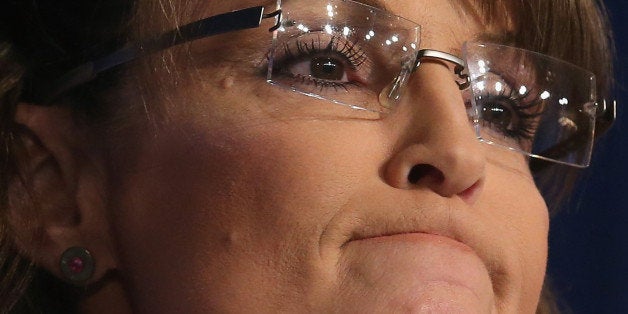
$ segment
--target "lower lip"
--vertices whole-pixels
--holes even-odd
[[[448,237],[423,233],[405,233],[355,240],[347,243],[344,249],[341,264],[350,278],[352,274],[358,274],[361,282],[368,282],[371,288],[383,290],[392,289],[387,294],[394,295],[392,302],[403,308],[413,308],[420,309],[433,308],[439,312],[446,309],[457,312],[470,310],[484,312],[490,311],[493,297],[492,285],[486,267],[471,247]]]

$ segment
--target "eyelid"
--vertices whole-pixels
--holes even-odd
[[[372,67],[369,55],[359,46],[355,43],[347,39],[335,35],[321,32],[314,31],[291,38],[275,49],[279,49],[280,53],[275,56],[281,69],[286,65],[293,65],[297,62],[305,61],[313,57],[329,55],[333,54],[342,59],[345,64],[353,71],[359,74],[360,81],[364,81],[370,76]]]
[[[292,37],[288,40],[283,41],[280,45],[286,54],[297,57],[296,51],[306,55],[312,53],[335,52],[343,55],[349,59],[356,58],[356,65],[360,65],[368,61],[368,57],[362,48],[356,43],[335,34],[329,34],[321,30],[322,31],[313,31]],[[278,49],[279,47],[273,48]]]

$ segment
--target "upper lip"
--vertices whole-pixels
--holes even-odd
[[[350,203],[338,212],[325,229],[320,239],[320,256],[344,247],[354,241],[372,238],[411,233],[424,233],[447,237],[468,247],[483,261],[491,277],[501,278],[514,261],[506,254],[494,254],[501,251],[508,247],[509,240],[505,238],[497,238],[491,224],[485,221],[485,216],[480,214],[477,209],[470,208],[464,201],[427,195],[423,193],[416,193],[416,198],[410,197],[398,198],[393,206],[386,200],[377,200],[378,195],[369,196],[373,201],[365,208],[360,208],[356,205]],[[375,204],[384,204],[389,205],[384,207],[376,207]]]
[[[348,220],[353,221],[350,225],[349,232],[345,231],[345,236],[343,245],[349,242],[357,240],[401,234],[414,233],[425,233],[448,237],[459,242],[466,242],[471,235],[466,232],[467,226],[472,223],[471,218],[462,216],[467,216],[464,209],[458,209],[449,205],[441,204],[431,204],[429,207],[420,205],[398,207],[390,210],[378,210],[372,211],[354,212]],[[342,225],[347,226],[344,222]]]
[[[385,224],[378,226],[360,226],[352,231],[351,235],[343,245],[352,241],[362,240],[371,238],[391,236],[400,234],[421,233],[431,234],[448,237],[460,242],[461,242],[456,234],[450,230],[436,230],[439,228],[429,228],[418,226],[412,226],[415,224],[411,221],[405,221],[399,224],[393,226]]]

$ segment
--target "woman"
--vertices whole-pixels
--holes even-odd
[[[42,272],[31,286],[62,281],[78,287],[33,292],[36,297],[23,297],[17,309],[26,311],[60,296],[72,310],[153,313],[238,312],[350,312],[527,313],[546,307],[540,300],[547,257],[548,208],[533,178],[569,181],[571,169],[587,166],[594,132],[603,130],[611,120],[601,104],[609,83],[609,58],[604,19],[598,7],[589,1],[393,1],[292,0],[281,3],[180,1],[174,0],[76,4],[72,2],[13,4],[4,10],[1,96],[3,149],[2,220],[4,263],[3,310],[16,301],[27,283],[29,261]]]

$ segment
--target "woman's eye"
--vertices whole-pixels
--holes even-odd
[[[326,97],[336,97],[339,93],[348,92],[350,88],[355,87],[361,88],[368,87],[370,76],[370,67],[366,65],[368,60],[366,51],[355,43],[346,38],[333,35],[317,33],[309,33],[286,41],[281,48],[275,51],[273,66],[273,80],[283,82],[295,89]]]
[[[481,110],[483,119],[491,125],[495,127],[500,130],[513,130],[513,125],[517,124],[517,115],[514,111],[511,106],[507,105],[494,101],[483,104]]]
[[[316,57],[311,62],[311,75],[317,78],[338,81],[342,81],[346,80],[346,76],[344,64],[340,61],[333,58],[326,58]]]
[[[530,90],[515,89],[511,86],[524,86],[520,83],[510,83],[497,73],[489,72],[482,79],[475,82],[474,92],[480,92],[475,97],[475,102],[483,129],[487,131],[486,135],[490,136],[492,141],[498,142],[505,141],[506,146],[518,145],[523,150],[528,149],[535,137],[540,118],[544,110],[543,99],[539,96],[532,95]]]
[[[391,110],[389,104],[382,104],[382,92],[400,79],[400,75],[406,73],[416,58],[416,50],[408,43],[409,48],[403,45],[405,38],[410,36],[402,32],[395,36],[396,42],[380,43],[383,38],[378,40],[368,40],[372,35],[349,31],[338,32],[328,30],[288,32],[275,39],[268,55],[267,81],[275,85],[285,87],[289,90],[305,95],[358,109],[381,113]]]
[[[348,82],[348,75],[345,63],[337,58],[331,57],[313,57],[311,60],[301,61],[289,67],[288,71],[293,75],[299,77],[309,77],[316,80],[321,80],[337,82]]]
[[[525,102],[512,96],[504,95],[485,95],[475,99],[480,111],[482,126],[492,134],[491,139],[498,142],[505,140],[507,145],[519,145],[521,150],[531,149],[532,142],[535,137],[539,122],[540,117],[543,112],[542,102],[535,101]]]

